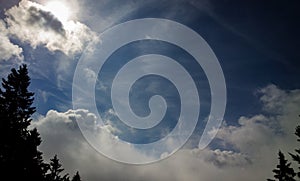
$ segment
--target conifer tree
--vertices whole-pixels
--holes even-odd
[[[69,181],[69,176],[70,175],[66,174],[62,176],[61,174],[64,170],[61,165],[58,158],[57,159],[57,155],[55,155],[54,158],[50,159],[50,172],[51,173],[47,174],[47,180],[50,181]]]
[[[297,177],[300,178],[300,149],[295,149],[296,154],[289,153],[294,161],[298,163],[299,166],[298,167]],[[300,142],[300,126],[297,126],[296,129],[295,134],[298,138],[297,141]]]
[[[1,177],[13,181],[17,180],[44,181],[70,181],[68,174],[61,176],[61,172],[64,170],[59,162],[57,156],[53,157],[49,165],[43,161],[42,154],[38,149],[38,147],[41,143],[41,139],[37,129],[29,129],[32,120],[31,117],[34,112],[35,114],[35,107],[32,107],[34,93],[29,91],[28,88],[30,84],[30,79],[26,65],[21,65],[18,70],[13,68],[7,78],[8,79],[2,79],[2,87],[0,87],[0,169]],[[77,172],[73,179],[80,181],[79,173]]]
[[[26,65],[21,65],[18,70],[12,68],[11,72],[6,79],[2,79],[2,88],[0,88],[0,168],[3,178],[8,178],[8,180],[26,180],[39,181],[44,180],[44,176],[48,169],[48,165],[43,162],[42,153],[36,148],[41,144],[41,139],[36,129],[30,130],[28,127],[31,121],[31,115],[35,112],[35,108],[32,106],[34,93],[28,91],[28,89],[30,82]]]
[[[73,176],[72,181],[81,181],[81,178],[78,171],[77,171],[75,175]]]
[[[288,162],[285,158],[284,154],[280,151],[279,151],[278,155],[279,163],[273,171],[275,179],[279,181],[297,181],[293,178],[297,175],[296,174],[293,169],[293,168],[290,167],[291,163]],[[276,180],[270,179],[266,179],[269,181],[274,181]]]

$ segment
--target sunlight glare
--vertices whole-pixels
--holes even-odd
[[[67,21],[70,15],[70,10],[64,3],[57,1],[52,1],[48,3],[47,3],[45,7],[47,10],[51,12],[54,16],[60,20],[60,21],[65,22]]]

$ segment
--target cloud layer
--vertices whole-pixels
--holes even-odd
[[[123,180],[127,178],[131,180],[198,180],[206,181],[211,180],[244,180],[248,181],[263,180],[273,175],[271,171],[277,163],[277,152],[279,148],[286,153],[293,150],[296,145],[296,139],[293,134],[295,126],[297,125],[300,102],[300,90],[286,91],[280,89],[274,85],[270,85],[258,91],[264,110],[261,114],[248,117],[241,117],[238,121],[238,125],[230,125],[224,124],[219,131],[216,138],[220,147],[217,149],[207,148],[203,150],[196,149],[183,149],[179,151],[172,156],[157,163],[140,166],[136,166],[118,163],[102,156],[89,145],[81,135],[74,118],[80,121],[86,121],[92,124],[96,117],[86,110],[72,110],[62,113],[56,111],[50,110],[46,116],[33,123],[33,126],[37,127],[42,136],[43,142],[40,148],[44,153],[45,158],[48,159],[57,153],[61,159],[66,169],[71,173],[75,170],[79,170],[85,180],[93,181],[100,180]],[[108,138],[108,133],[112,130],[107,125],[99,128],[101,131],[106,130],[105,132],[99,132],[99,141],[101,138],[102,144],[107,144],[110,151],[118,151],[129,156],[148,156],[141,154],[129,145],[124,143],[122,150],[115,150]]]
[[[42,5],[37,3],[26,0],[22,0],[19,4],[9,9],[5,12],[6,17],[0,24],[1,39],[3,39],[0,44],[1,54],[3,54],[2,59],[6,60],[12,57],[22,59],[22,49],[17,45],[12,43],[9,39],[14,38],[23,43],[27,43],[34,48],[38,46],[44,46],[51,51],[56,51],[58,50],[70,56],[83,51],[87,44],[99,40],[95,32],[85,25],[77,21],[70,20],[63,22],[61,21],[50,12]]]

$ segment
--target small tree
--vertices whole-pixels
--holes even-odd
[[[279,150],[278,156],[279,154],[278,160],[279,158],[279,164],[275,167],[278,168],[273,170],[273,171],[275,179],[279,181],[297,181],[293,178],[297,175],[296,174],[293,169],[293,168],[290,167],[291,163],[288,162],[285,158],[284,154],[280,151]],[[274,181],[276,180],[270,179],[266,179],[269,181]]]
[[[77,171],[75,175],[73,176],[72,181],[81,181],[81,178],[78,171]]]
[[[66,174],[62,176],[61,175],[61,174],[64,169],[63,169],[61,164],[59,162],[59,158],[58,160],[57,155],[55,155],[53,159],[50,159],[50,173],[47,174],[47,180],[50,181],[69,181],[69,176],[70,175]]]

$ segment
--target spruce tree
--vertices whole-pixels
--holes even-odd
[[[21,65],[18,70],[13,68],[7,78],[8,79],[2,79],[2,87],[0,87],[0,169],[1,177],[7,180],[17,181],[21,180],[40,181],[70,181],[68,174],[61,176],[61,172],[64,170],[59,162],[57,156],[53,157],[49,165],[43,161],[42,154],[37,148],[41,143],[41,139],[37,129],[29,129],[32,120],[31,117],[35,112],[35,107],[32,107],[34,93],[29,91],[28,88],[30,84],[30,79],[26,65]],[[80,180],[79,172],[77,172],[73,179]]]
[[[21,65],[18,70],[12,68],[11,72],[6,79],[2,79],[2,88],[0,88],[0,168],[3,178],[8,178],[8,180],[23,180],[40,181],[44,180],[46,171],[48,170],[48,165],[43,162],[42,153],[36,148],[41,144],[41,139],[36,129],[31,130],[27,127],[31,124],[31,117],[35,110],[32,106],[34,93],[28,91],[28,89],[30,82],[26,65]]]
[[[289,153],[294,161],[298,163],[299,167],[298,168],[297,177],[300,178],[300,149],[295,149],[296,154]],[[297,126],[296,129],[295,134],[298,138],[297,141],[300,142],[300,126]]]
[[[61,173],[62,173],[64,169],[63,169],[61,164],[60,163],[58,157],[57,159],[57,155],[55,155],[54,158],[50,159],[50,172],[51,173],[47,174],[47,180],[50,181],[69,181],[69,177],[68,174],[66,174],[62,176]]]
[[[73,176],[72,181],[81,181],[81,178],[78,171],[77,171],[75,175]]]
[[[290,167],[291,163],[288,162],[285,158],[284,154],[280,151],[279,151],[278,155],[279,163],[273,171],[275,179],[279,181],[297,181],[293,178],[297,175],[296,174],[293,169],[293,168]],[[270,179],[266,179],[269,181],[274,181],[276,180]]]

